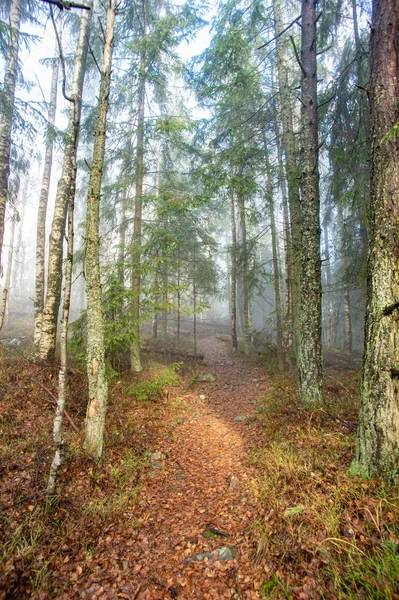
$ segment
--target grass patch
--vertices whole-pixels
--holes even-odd
[[[125,392],[127,396],[135,397],[138,402],[154,400],[165,394],[165,389],[169,386],[177,385],[179,381],[178,374],[180,367],[180,363],[173,363],[173,364],[160,370],[153,380],[145,380],[132,384],[126,388]]]

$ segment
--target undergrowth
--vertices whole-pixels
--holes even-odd
[[[135,397],[140,402],[157,399],[156,398],[163,395],[167,386],[177,385],[179,381],[178,374],[181,364],[182,363],[174,363],[169,366],[164,368],[157,373],[154,379],[147,378],[137,383],[132,384],[127,387],[125,391],[125,395]]]
[[[348,371],[344,373],[333,372],[327,377],[326,402],[324,406],[306,410],[297,401],[295,380],[276,373],[271,376],[271,387],[263,400],[260,420],[263,427],[263,441],[251,454],[252,463],[262,468],[262,476],[255,491],[264,508],[253,524],[252,534],[256,547],[256,559],[265,563],[266,578],[261,590],[264,598],[317,598],[394,600],[399,598],[399,504],[398,490],[391,488],[379,480],[366,480],[350,475],[350,465],[354,454],[359,376],[358,371]]]

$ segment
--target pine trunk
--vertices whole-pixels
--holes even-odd
[[[144,47],[141,48],[139,73],[138,94],[138,114],[137,137],[136,170],[135,208],[134,221],[134,228],[132,244],[132,281],[133,299],[131,304],[132,314],[132,331],[134,339],[130,347],[131,367],[131,372],[140,372],[142,369],[140,351],[140,301],[141,279],[141,241],[142,219],[143,184],[144,174],[144,129],[145,107],[145,76],[146,60]],[[143,5],[143,40],[146,35],[146,12],[144,2]]]
[[[41,329],[45,295],[45,255],[46,233],[46,220],[52,165],[54,132],[54,127],[56,114],[59,67],[59,59],[55,55],[52,70],[52,75],[50,93],[50,99],[47,118],[48,122],[47,129],[41,190],[40,194],[38,211],[36,237],[36,265],[35,288],[34,317],[34,343],[37,349],[39,348],[41,333]],[[61,41],[61,30],[59,36]]]
[[[315,0],[302,0],[302,33],[301,62],[303,71],[302,86],[302,189],[301,212],[301,266],[298,365],[299,377],[299,393],[301,401],[305,404],[313,405],[323,400],[322,370],[321,311],[321,268],[319,208],[318,135],[317,78],[316,51],[316,19]]]
[[[296,350],[298,346],[299,328],[299,310],[300,288],[301,256],[300,200],[299,193],[299,178],[296,154],[297,149],[294,134],[292,110],[291,104],[292,98],[292,93],[289,86],[287,57],[285,37],[281,35],[284,29],[281,0],[273,0],[273,7],[277,52],[277,67],[280,105],[283,129],[283,141],[285,153],[285,169],[288,186],[288,197],[290,217],[291,233],[292,277],[292,318],[295,337],[294,341]]]
[[[107,7],[107,18],[103,62],[97,119],[96,124],[93,159],[90,177],[87,204],[86,235],[86,245],[87,297],[88,301],[87,312],[87,369],[89,388],[89,399],[86,417],[85,448],[92,457],[101,457],[102,453],[108,389],[105,365],[104,324],[99,251],[100,243],[99,230],[101,187],[104,163],[104,159],[107,117],[109,102],[115,14],[115,0],[108,0]]]
[[[236,295],[237,289],[237,235],[235,207],[235,197],[233,187],[231,187],[230,194],[230,202],[231,248],[231,275],[230,296],[231,314],[230,312],[231,320],[231,328],[232,346],[234,351],[237,351],[238,347],[237,330],[237,299]]]
[[[399,120],[399,5],[397,0],[375,0],[373,6],[371,37],[370,70],[371,132],[372,145],[371,154],[371,226],[368,262],[368,283],[362,384],[357,449],[357,466],[363,474],[370,476],[379,475],[392,482],[398,482],[399,446],[399,277],[398,193],[399,185],[399,137],[391,131]]]
[[[283,155],[282,150],[280,130],[276,120],[275,127],[277,145],[277,149],[279,168],[280,185],[282,197],[283,214],[284,232],[283,236],[284,242],[284,257],[285,279],[285,307],[284,330],[283,340],[286,353],[292,360],[294,348],[293,339],[294,334],[293,329],[293,273],[292,250],[292,244],[289,220],[289,211],[286,184],[284,173]]]
[[[10,169],[11,130],[13,121],[17,72],[19,45],[20,27],[21,11],[20,0],[12,0],[10,8],[10,18],[8,40],[8,50],[5,67],[4,82],[2,92],[2,107],[0,123],[0,272],[1,270],[2,252],[4,236],[5,217]]]
[[[71,190],[75,188],[74,174],[77,175],[74,166],[76,159],[80,123],[82,100],[82,93],[88,47],[89,26],[93,10],[83,10],[81,16],[79,37],[75,60],[71,96],[72,100],[69,113],[69,120],[61,178],[58,184],[55,205],[49,244],[49,251],[46,298],[42,317],[41,334],[39,349],[39,358],[46,361],[54,360],[55,353],[58,315],[61,298],[63,247],[67,211],[71,196]],[[92,0],[88,0],[87,6],[92,7]]]
[[[241,237],[242,267],[242,289],[243,311],[243,322],[244,344],[244,353],[249,355],[250,347],[250,318],[249,314],[250,308],[250,295],[249,286],[248,259],[247,234],[246,219],[245,202],[243,197],[239,196],[238,199],[240,222]]]

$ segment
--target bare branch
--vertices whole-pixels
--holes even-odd
[[[277,35],[270,40],[269,40],[259,47],[255,49],[258,50],[262,49],[266,47],[271,43],[276,40],[289,30],[294,24],[299,23],[300,19],[301,19],[301,15],[299,15],[299,16]]]
[[[63,54],[61,41],[59,35],[54,17],[53,10],[50,3],[50,15],[53,25],[57,41],[59,52],[59,56],[61,64],[63,74],[62,91],[64,98],[68,101],[74,103],[76,100],[68,96],[66,92],[66,77],[65,60]]]
[[[76,8],[86,10],[91,10],[91,8],[85,5],[71,1],[59,0],[43,0],[41,1],[52,5],[57,6],[62,12],[65,8],[65,10],[69,10],[72,8]]]
[[[306,72],[300,60],[298,52],[296,47],[295,42],[292,36],[290,36],[291,43],[292,43],[296,59],[299,65],[304,76],[306,76]]]

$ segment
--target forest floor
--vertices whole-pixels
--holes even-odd
[[[65,421],[66,458],[60,476],[58,498],[46,503],[45,486],[52,453],[52,415],[57,386],[56,369],[37,365],[24,358],[20,352],[3,354],[0,368],[1,415],[0,472],[0,531],[2,546],[0,557],[0,600],[19,598],[67,598],[159,600],[169,598],[191,599],[328,598],[364,598],[399,599],[399,492],[378,481],[365,481],[350,473],[357,414],[359,365],[349,357],[332,354],[326,358],[326,406],[306,411],[296,401],[294,376],[287,372],[280,373],[265,358],[230,355],[227,345],[206,333],[198,344],[206,359],[174,365],[160,355],[148,355],[145,373],[138,379],[111,371],[105,457],[99,464],[88,458],[82,449],[86,391],[85,375],[73,369],[69,377],[68,411],[73,425]]]

